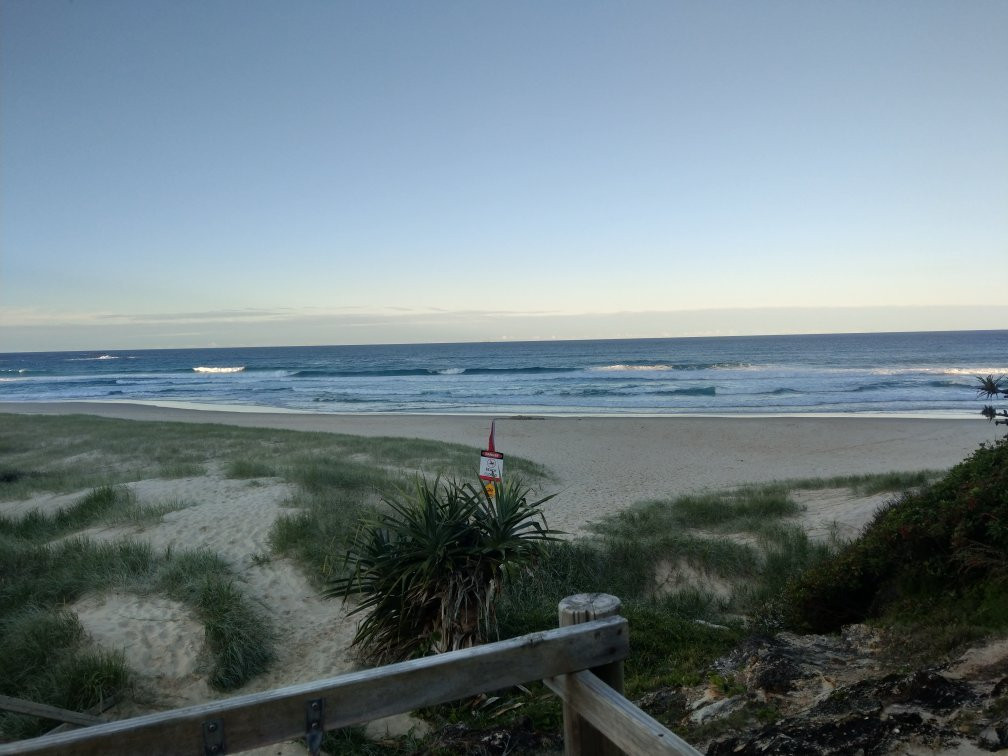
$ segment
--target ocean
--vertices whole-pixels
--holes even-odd
[[[344,413],[487,413],[573,415],[624,415],[884,414],[976,417],[983,403],[976,398],[976,376],[1008,373],[1008,331],[894,333],[439,344],[182,349],[0,354],[0,401],[136,401],[172,405],[225,405],[235,408]]]

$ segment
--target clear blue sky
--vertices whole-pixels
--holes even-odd
[[[0,351],[266,344],[345,343],[1006,327],[1003,275],[1008,249],[1008,1],[778,2],[334,2],[235,0],[0,0]]]

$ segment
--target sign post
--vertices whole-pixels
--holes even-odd
[[[503,472],[504,455],[496,451],[494,442],[495,426],[496,421],[492,420],[488,442],[488,448],[480,451],[480,459],[479,478],[483,483],[486,494],[491,498],[496,498],[497,486],[501,483]]]

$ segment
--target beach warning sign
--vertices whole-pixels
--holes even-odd
[[[495,431],[495,421],[492,421],[488,443],[488,448],[480,451],[480,458],[479,477],[488,496],[495,497],[497,488],[502,479],[503,473],[504,455],[495,449],[494,435]]]

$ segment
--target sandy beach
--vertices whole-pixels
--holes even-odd
[[[978,420],[784,417],[762,418],[500,417],[496,419],[496,449],[543,464],[554,477],[547,487],[558,494],[545,511],[551,526],[575,535],[589,522],[643,500],[772,480],[880,472],[947,468],[965,458],[980,442],[993,439],[993,428]],[[269,672],[241,689],[248,692],[331,676],[354,666],[348,651],[354,625],[340,602],[321,599],[301,572],[286,559],[267,559],[269,527],[282,512],[291,487],[277,478],[255,482],[230,480],[212,470],[200,477],[135,481],[128,485],[145,504],[184,498],[187,507],[166,513],[158,524],[96,527],[81,534],[100,540],[131,538],[146,541],[158,549],[209,547],[221,554],[239,574],[250,597],[267,610],[279,634],[279,657]],[[184,606],[162,597],[115,593],[87,596],[72,607],[95,642],[121,650],[164,709],[219,697],[198,673],[203,631]],[[448,441],[472,446],[474,475],[480,449],[486,445],[490,417],[407,415],[322,415],[182,409],[133,404],[78,403],[30,404],[0,403],[0,426],[5,414],[82,414],[124,419],[204,423]],[[854,499],[845,491],[803,492],[804,525],[811,533],[824,536],[832,531],[852,537],[887,496]],[[70,505],[77,494],[42,494],[24,501],[0,502],[0,514],[17,517],[34,508],[49,511]]]

